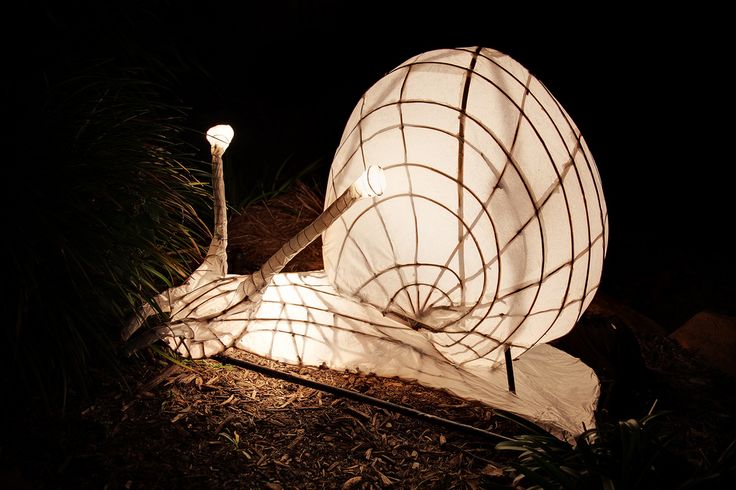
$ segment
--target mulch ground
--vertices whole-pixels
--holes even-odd
[[[386,488],[488,488],[494,484],[511,485],[512,479],[502,469],[514,455],[494,449],[498,439],[455,431],[396,413],[211,360],[193,361],[168,358],[164,350],[154,349],[127,360],[120,376],[98,373],[94,393],[72,400],[65,415],[50,416],[30,403],[19,419],[7,421],[17,438],[12,447],[3,447],[3,488],[134,488],[157,489],[184,488],[349,489]],[[674,450],[694,469],[714,459],[734,434],[734,397],[734,381],[697,364],[664,338],[647,356],[652,365],[649,388],[657,393],[658,409],[675,411],[668,422],[675,437]],[[231,349],[227,355],[324,383],[345,388],[507,436],[518,434],[520,429],[494,416],[492,408],[409,382],[361,374],[285,365]],[[669,348],[667,367],[656,356]]]
[[[90,372],[92,390],[87,396],[71,393],[65,414],[49,414],[34,400],[16,399],[2,402],[14,404],[13,417],[3,420],[5,441],[0,448],[0,488],[103,488],[107,489],[234,488],[284,489],[291,488],[434,488],[487,488],[495,484],[510,485],[513,479],[501,470],[515,454],[495,450],[496,439],[457,431],[212,360],[193,361],[177,359],[160,346],[124,360],[121,372],[115,375],[105,372]],[[656,409],[673,411],[668,423],[674,435],[673,449],[694,471],[710,464],[736,435],[736,381],[704,365],[649,322],[619,303],[600,295],[576,331],[585,333],[576,344],[592,346],[593,355],[583,359],[596,370],[603,383],[602,409],[641,418],[656,400]],[[519,428],[494,415],[492,408],[409,382],[363,374],[285,365],[230,349],[228,355],[338,387],[342,387],[506,436],[518,434]],[[297,198],[281,197],[248,210],[231,221],[231,271],[242,273],[252,270],[321,209],[321,199],[300,190]],[[603,337],[585,334],[614,321],[635,340],[596,343]],[[321,261],[317,245],[292,264],[292,270],[310,270]],[[575,342],[559,342],[559,347],[575,349]]]
[[[16,447],[13,456],[24,460],[25,476],[17,480],[52,488],[270,488],[482,488],[492,481],[507,481],[500,468],[506,457],[494,450],[495,440],[451,431],[366,404],[346,400],[312,389],[213,361],[169,361],[152,351],[128,362],[124,376],[134,386],[125,386],[119,377],[103,382],[91,403],[71,408],[65,418],[38,420],[28,428],[25,448]],[[513,433],[513,428],[500,424],[489,407],[396,379],[287,366],[233,350],[227,354],[311,379],[353,390],[496,432]]]

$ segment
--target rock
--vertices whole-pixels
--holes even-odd
[[[706,364],[727,374],[736,377],[736,318],[718,313],[703,310],[695,315],[669,336],[687,350],[694,353]]]
[[[618,319],[618,323],[624,323],[639,339],[655,337],[667,336],[667,330],[655,321],[624,303],[599,291],[596,295],[593,301],[586,311],[586,313],[594,316],[607,316]]]
[[[573,330],[565,336],[550,343],[556,347],[580,359],[594,370],[601,382],[601,392],[598,409],[614,417],[620,418],[635,417],[646,411],[649,397],[645,395],[648,373],[637,339],[627,324],[618,317],[603,315],[596,311],[592,313],[586,313]]]

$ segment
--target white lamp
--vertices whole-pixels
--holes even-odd
[[[230,144],[234,136],[234,131],[232,127],[228,125],[216,125],[208,130],[205,137],[213,149],[217,148],[221,154],[225,152]]]

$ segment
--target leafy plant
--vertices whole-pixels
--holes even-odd
[[[5,324],[4,339],[8,341],[12,369],[5,375],[30,393],[41,393],[51,405],[63,404],[70,387],[83,388],[92,360],[114,365],[119,328],[135,308],[165,286],[181,281],[201,257],[200,245],[207,243],[209,232],[198,214],[209,205],[207,165],[196,158],[197,148],[188,142],[194,134],[184,126],[186,112],[140,68],[119,69],[103,63],[36,90],[19,115],[16,143],[16,164],[12,166],[13,186],[9,186],[10,204],[5,210],[10,279],[13,289],[7,304],[10,321]]]
[[[686,481],[680,488],[682,490],[703,490],[715,488],[727,488],[731,486],[736,479],[736,440],[734,438],[714,463],[710,465],[700,474]]]
[[[295,165],[289,166],[291,162],[287,158],[273,172],[270,168],[261,169],[261,175],[246,189],[237,189],[237,181],[242,183],[243,179],[227,179],[228,182],[235,181],[236,185],[234,190],[229,189],[234,186],[228,185],[228,195],[234,195],[235,209],[243,209],[254,203],[264,201],[282,195],[289,189],[301,182],[319,185],[315,183],[324,163],[321,159],[316,159],[305,165]],[[229,172],[235,172],[231,169],[225,169],[226,179]]]
[[[231,436],[226,432],[224,431],[219,433],[219,437],[220,436],[224,438],[232,444],[233,450],[243,455],[248,460],[253,459],[250,453],[240,446],[241,438],[237,431],[233,431],[233,435]]]
[[[600,421],[596,428],[586,430],[572,442],[561,440],[543,428],[508,412],[496,410],[497,415],[515,423],[528,432],[497,444],[496,449],[519,452],[518,459],[510,464],[507,470],[514,478],[514,484],[527,488],[602,489],[673,488],[684,479],[683,470],[676,457],[667,451],[668,438],[659,430],[657,422],[666,412],[649,415],[642,418],[611,422]]]

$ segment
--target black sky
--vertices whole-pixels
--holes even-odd
[[[547,86],[575,120],[598,163],[609,208],[611,235],[603,287],[674,328],[700,309],[708,307],[733,313],[736,272],[732,238],[734,211],[732,181],[734,158],[727,146],[733,138],[728,120],[731,80],[725,73],[732,56],[726,56],[726,14],[720,11],[671,9],[647,12],[617,3],[602,9],[538,10],[530,1],[511,9],[498,2],[396,2],[280,1],[257,6],[247,2],[162,2],[149,2],[43,2],[34,4],[20,39],[20,70],[66,75],[92,58],[119,61],[135,56],[161,59],[160,69],[175,74],[179,96],[191,109],[191,126],[205,129],[215,123],[228,122],[237,130],[230,157],[231,163],[264,172],[287,162],[289,171],[319,159],[325,174],[349,114],[363,92],[388,71],[415,54],[438,48],[482,45],[505,52],[521,62]]]

